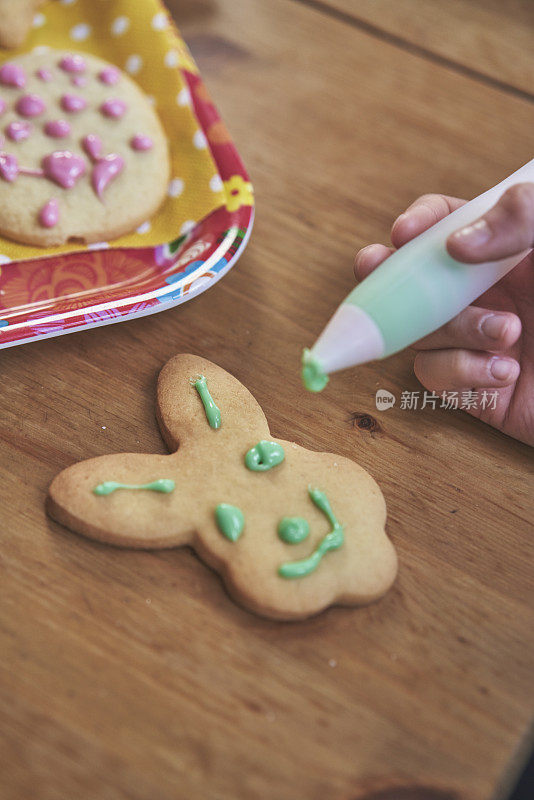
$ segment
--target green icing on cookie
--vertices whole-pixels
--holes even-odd
[[[105,496],[110,494],[119,489],[134,490],[147,490],[162,493],[171,493],[175,488],[175,482],[170,479],[159,479],[149,483],[141,485],[129,484],[125,484],[113,481],[106,481],[100,484],[93,489],[93,493],[99,496]]]
[[[245,456],[245,463],[248,469],[254,471],[267,471],[283,462],[285,456],[284,449],[280,444],[270,441],[262,440],[248,451]]]
[[[240,537],[243,531],[245,522],[243,512],[238,507],[224,503],[220,503],[215,510],[215,516],[218,528],[224,536],[232,542],[236,542]]]
[[[280,522],[278,526],[278,535],[281,540],[289,544],[296,544],[303,541],[309,536],[310,528],[309,523],[305,519],[298,517],[284,517]]]
[[[216,429],[221,428],[221,414],[220,410],[215,403],[208,388],[205,376],[201,376],[195,380],[190,381],[197,391],[203,404],[207,420],[211,428]]]
[[[344,543],[343,525],[336,519],[325,493],[318,489],[309,487],[308,492],[312,501],[325,515],[332,526],[332,530],[322,539],[316,549],[305,559],[282,564],[278,569],[278,573],[281,577],[291,579],[304,577],[316,570],[325,554],[332,550],[339,549]]]

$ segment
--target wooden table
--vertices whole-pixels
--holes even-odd
[[[335,377],[330,390],[317,397],[303,395],[297,369],[301,346],[311,343],[338,301],[352,287],[352,254],[365,243],[387,239],[391,221],[415,196],[431,190],[472,197],[532,157],[533,108],[532,3],[458,0],[175,0],[171,6],[250,171],[256,188],[257,220],[251,243],[235,269],[215,289],[177,309],[138,320],[3,351],[0,424],[1,606],[1,795],[4,800],[456,800],[504,799],[532,741],[532,451],[464,414],[437,409],[375,411],[375,389],[418,390],[410,352]],[[75,536],[46,518],[43,505],[48,484],[57,472],[79,459],[115,452],[164,452],[154,417],[155,376],[163,362],[180,350],[206,355],[237,375],[263,404],[275,435],[352,457],[366,467],[381,485],[389,507],[388,531],[400,555],[400,573],[395,587],[382,601],[363,610],[332,609],[302,624],[282,624],[259,619],[231,603],[216,576],[189,551],[136,552],[116,550]],[[357,425],[360,414],[375,416],[380,427],[374,433]]]

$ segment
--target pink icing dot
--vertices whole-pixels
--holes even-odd
[[[55,198],[51,198],[40,210],[39,215],[39,221],[42,227],[53,228],[59,221],[59,206],[57,201]]]
[[[44,130],[47,135],[54,138],[62,138],[66,137],[70,134],[71,130],[71,126],[67,121],[62,119],[52,120],[46,123],[44,127]]]
[[[26,84],[26,76],[24,70],[19,65],[9,62],[0,67],[0,83],[6,86],[12,86],[18,88],[24,88]]]
[[[84,150],[91,159],[95,161],[99,158],[102,148],[102,142],[99,136],[94,134],[88,134],[82,141],[82,145]]]
[[[66,94],[61,97],[60,102],[62,109],[68,112],[77,112],[81,111],[86,108],[87,104],[86,100],[79,96],[70,94]]]
[[[38,78],[45,82],[50,82],[53,78],[52,72],[49,69],[42,67],[37,70],[36,74]]]
[[[98,77],[101,82],[107,85],[114,85],[118,83],[120,76],[119,70],[113,67],[106,67],[99,73]]]
[[[27,139],[30,135],[33,129],[31,123],[24,121],[13,121],[6,127],[5,131],[8,138],[12,141],[18,142]]]
[[[100,111],[104,116],[112,118],[121,118],[124,114],[128,107],[126,103],[122,99],[116,98],[108,98],[100,107]]]
[[[0,152],[0,177],[7,182],[13,182],[17,177],[19,171],[17,158],[13,155],[5,152]]]
[[[82,56],[75,54],[69,54],[64,56],[59,63],[60,68],[65,71],[71,73],[83,73],[86,68],[86,63]]]
[[[131,148],[135,151],[145,151],[150,150],[153,146],[153,141],[149,136],[139,133],[134,135],[130,141]]]
[[[44,157],[42,163],[44,174],[47,178],[55,182],[63,188],[72,188],[78,180],[85,174],[86,168],[85,162],[83,158],[67,150],[65,151],[56,151]]]
[[[87,78],[82,75],[74,75],[71,79],[71,83],[76,86],[79,87],[83,87],[87,85]]]
[[[34,117],[43,113],[46,109],[46,105],[40,96],[35,94],[29,94],[21,97],[17,102],[15,108],[20,115],[26,117]]]

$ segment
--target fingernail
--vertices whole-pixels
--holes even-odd
[[[367,256],[376,246],[376,244],[372,244],[366,246],[360,250],[357,254],[355,258],[355,265],[357,269],[360,268],[365,261]]]
[[[481,322],[481,329],[484,335],[491,339],[497,340],[503,335],[506,325],[506,321],[502,316],[496,315],[489,315]]]
[[[369,245],[359,250],[355,257],[355,265],[358,267],[360,263],[362,258],[369,247]]]
[[[392,227],[395,227],[398,223],[403,221],[408,218],[409,215],[407,213],[403,212],[398,216],[394,222]]]
[[[496,358],[492,360],[490,368],[491,373],[494,378],[499,381],[504,381],[510,378],[514,367],[514,362],[507,359]]]
[[[491,229],[485,220],[481,219],[476,222],[461,229],[452,234],[452,236],[463,243],[473,247],[478,247],[488,242],[491,237]]]

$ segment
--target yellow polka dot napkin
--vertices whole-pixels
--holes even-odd
[[[171,159],[171,178],[165,202],[156,215],[138,228],[136,232],[115,239],[108,245],[114,248],[155,246],[172,240],[225,202],[225,191],[204,135],[192,109],[190,95],[181,68],[197,74],[197,68],[185,44],[160,0],[49,0],[35,14],[33,26],[23,46],[16,50],[0,51],[0,63],[36,48],[50,48],[88,52],[107,60],[127,72],[153,101],[169,140]],[[86,249],[82,246],[71,245],[47,249],[18,244],[0,236],[0,255],[15,261]]]

